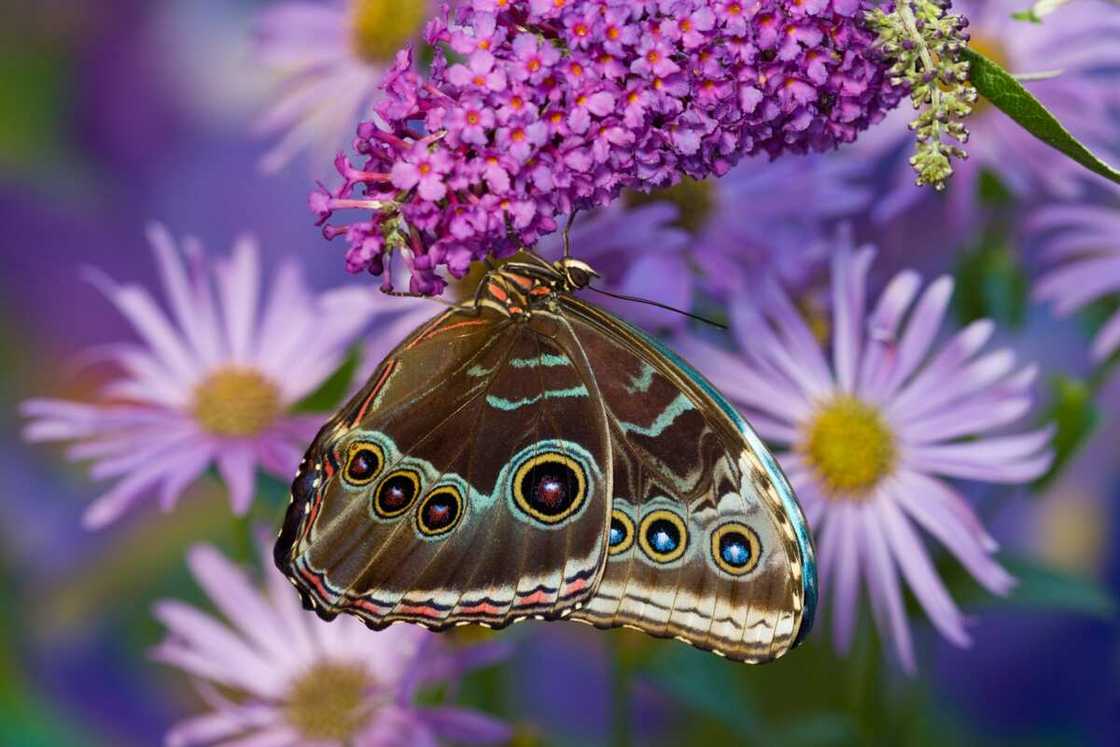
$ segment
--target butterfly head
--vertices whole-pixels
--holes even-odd
[[[587,263],[570,257],[565,257],[554,263],[555,270],[562,275],[569,288],[575,290],[587,287],[591,281],[601,276]]]

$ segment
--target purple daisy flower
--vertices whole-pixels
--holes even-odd
[[[274,73],[278,85],[272,104],[255,125],[259,134],[281,138],[260,161],[265,172],[279,171],[305,149],[317,161],[326,161],[352,140],[353,126],[358,117],[383,97],[377,85],[392,64],[398,49],[420,38],[432,6],[425,0],[398,3],[385,0],[295,0],[276,3],[261,12],[257,26],[256,61]]]
[[[225,621],[177,600],[163,600],[155,606],[155,616],[166,626],[169,636],[151,652],[155,659],[190,674],[210,711],[178,723],[167,734],[165,744],[171,747],[202,745],[253,745],[275,747],[402,747],[406,745],[433,746],[444,740],[482,744],[506,743],[512,733],[508,726],[484,714],[449,706],[421,707],[412,702],[419,687],[437,685],[453,687],[463,672],[499,659],[504,649],[487,646],[457,653],[448,649],[443,639],[417,626],[395,626],[375,634],[355,619],[340,619],[327,624],[304,612],[286,580],[265,557],[266,576],[264,592],[257,589],[246,573],[209,546],[197,546],[190,551],[187,565]]]
[[[1053,302],[1058,313],[1065,316],[1107,295],[1120,292],[1120,211],[1115,207],[1087,205],[1063,205],[1044,208],[1030,221],[1029,228],[1034,231],[1047,233],[1043,243],[1043,258],[1056,265],[1040,278],[1034,290],[1037,299]],[[1120,349],[1120,312],[1115,312],[1105,324],[1093,341],[1092,356],[1095,361],[1103,361]]]
[[[943,543],[981,585],[995,594],[1007,594],[1014,581],[991,556],[998,548],[962,495],[943,477],[1015,485],[1041,476],[1051,463],[1050,428],[993,436],[1029,412],[1035,367],[1018,368],[1010,350],[979,353],[995,330],[990,320],[977,321],[943,344],[935,344],[954,287],[949,277],[939,278],[920,294],[921,278],[911,270],[896,274],[868,314],[867,277],[875,252],[841,247],[833,257],[831,364],[811,330],[780,287],[770,285],[759,309],[742,300],[733,304],[734,334],[742,352],[737,356],[691,338],[682,342],[685,355],[704,363],[713,382],[746,410],[761,435],[785,449],[777,455],[800,499],[817,540],[822,587],[831,592],[836,647],[846,651],[853,635],[861,577],[866,582],[874,616],[907,672],[916,668],[899,579],[899,572],[940,633],[960,647],[970,643],[964,618],[939,579],[915,524]]]
[[[1015,0],[955,0],[954,11],[969,19],[970,46],[1016,75],[1038,75],[1043,78],[1024,83],[1077,137],[1105,155],[1116,144],[1112,113],[1120,105],[1120,89],[1112,72],[1120,66],[1120,14],[1110,13],[1094,3],[1073,3],[1046,17],[1044,24],[1030,24],[1012,17],[1024,7]],[[974,226],[980,211],[976,197],[979,175],[987,169],[1000,177],[1009,189],[1024,200],[1050,194],[1072,199],[1082,193],[1089,171],[1039,141],[1008,117],[981,99],[965,122],[970,131],[967,160],[955,163],[948,195],[952,219],[958,229],[966,230]],[[907,161],[912,137],[908,124],[915,114],[909,106],[902,106],[853,149],[852,156],[875,161],[894,159],[890,192],[877,204],[876,217],[887,220],[930,195],[930,190],[914,189],[914,173]]]
[[[321,417],[291,414],[291,407],[316,389],[339,366],[349,346],[386,299],[356,288],[313,294],[305,285],[298,265],[287,261],[278,267],[266,301],[260,305],[261,268],[258,249],[253,239],[240,239],[227,260],[209,261],[195,240],[185,240],[182,254],[166,228],[155,224],[149,231],[170,310],[169,316],[144,288],[119,284],[100,274],[93,281],[139,334],[143,344],[124,343],[104,348],[102,354],[122,372],[105,387],[100,404],[35,398],[24,403],[21,411],[31,420],[24,432],[30,441],[74,441],[69,457],[92,461],[91,476],[118,481],[86,510],[83,522],[92,529],[112,523],[145,494],[158,491],[161,506],[169,511],[185,488],[214,464],[229,489],[232,510],[243,515],[253,501],[256,468],[289,480]]]

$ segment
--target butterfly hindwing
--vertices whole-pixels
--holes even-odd
[[[608,413],[614,462],[611,541],[606,570],[595,594],[572,617],[601,627],[630,626],[658,636],[671,636],[739,660],[764,661],[784,654],[811,620],[814,601],[812,550],[806,534],[798,535],[798,523],[804,524],[794,501],[783,502],[780,491],[790,488],[752,431],[690,366],[679,360],[643,334],[597,308],[567,297],[563,304],[592,366]]]
[[[302,533],[277,559],[325,617],[341,611],[356,613],[377,627],[402,619],[440,628],[459,622],[479,622],[499,626],[528,615],[557,617],[590,594],[604,565],[611,451],[600,397],[586,360],[560,323],[541,314],[528,323],[516,323],[487,309],[474,317],[448,311],[413,335],[388,357],[367,385],[317,437],[303,469],[320,469],[319,483],[300,509],[297,495],[289,513],[307,512]]]

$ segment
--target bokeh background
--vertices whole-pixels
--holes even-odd
[[[217,478],[200,481],[173,514],[147,507],[99,533],[81,528],[81,511],[99,489],[57,448],[26,445],[21,439],[17,403],[31,396],[89,397],[103,375],[83,362],[81,351],[132,335],[86,277],[93,266],[122,281],[153,285],[156,277],[144,226],[154,219],[221,252],[242,232],[258,235],[266,260],[297,256],[317,288],[371,282],[344,274],[339,250],[321,239],[306,208],[313,178],[330,178],[329,164],[301,160],[273,175],[257,167],[265,146],[251,131],[276,82],[251,54],[252,18],[267,3],[247,0],[39,0],[5,4],[0,13],[0,375],[0,440],[5,479],[0,504],[0,743],[7,745],[159,745],[170,724],[200,707],[184,675],[150,660],[148,652],[163,634],[151,614],[152,601],[170,596],[207,605],[182,563],[189,546],[207,540],[251,566],[247,524],[277,526],[286,497],[284,485],[267,483],[250,519],[233,519]],[[1042,366],[1038,418],[1057,417],[1067,458],[1060,471],[1032,488],[976,488],[974,496],[1020,586],[1008,599],[991,599],[949,562],[939,565],[971,620],[972,648],[954,649],[915,614],[920,670],[907,677],[885,656],[871,624],[862,624],[852,653],[838,659],[820,629],[809,644],[773,667],[741,667],[680,646],[627,633],[607,634],[568,624],[525,624],[501,634],[515,645],[507,663],[468,677],[459,699],[515,724],[519,744],[848,744],[1107,745],[1120,743],[1120,629],[1115,601],[1120,582],[1120,377],[1088,360],[1087,344],[1107,305],[1061,320],[1029,294],[1038,267],[1018,227],[1046,197],[1022,205],[996,189],[997,221],[946,231],[946,200],[928,197],[915,208],[874,221],[873,204],[851,216],[856,234],[882,247],[877,283],[903,266],[958,276],[958,320],[990,315],[1001,322],[1001,341]],[[867,166],[861,188],[882,196],[895,179],[894,169],[849,153]],[[1112,120],[1112,145],[1120,149],[1120,119]],[[1090,182],[1085,201],[1105,192]],[[1103,2],[1097,12],[1120,12]]]

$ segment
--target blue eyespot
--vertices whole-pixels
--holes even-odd
[[[669,552],[677,547],[678,542],[677,538],[671,535],[669,530],[664,527],[653,532],[651,539],[651,543],[658,552],[665,553]]]
[[[633,543],[634,533],[634,527],[632,519],[622,511],[616,509],[612,511],[608,536],[608,550],[611,555],[616,555],[629,549]]]
[[[749,526],[740,522],[732,521],[724,524],[713,531],[711,548],[712,556],[717,566],[723,571],[734,576],[742,576],[754,570],[760,559],[762,548],[758,534]]]
[[[737,538],[729,542],[726,542],[721,549],[721,554],[724,560],[731,565],[738,567],[746,564],[750,559],[750,551],[741,540]]]
[[[687,528],[682,518],[672,511],[664,509],[658,509],[646,515],[642,521],[640,531],[641,546],[647,557],[656,563],[662,564],[675,561],[683,555],[687,546],[688,538]]]

